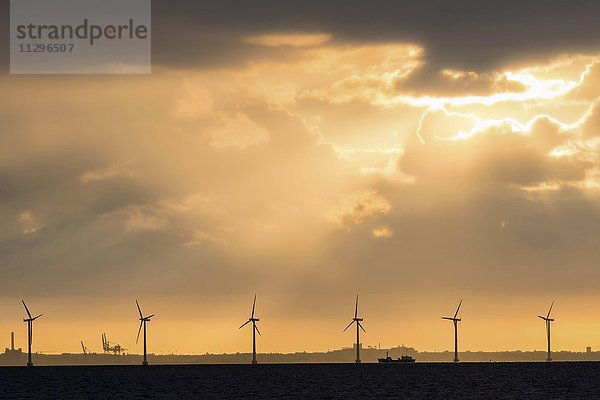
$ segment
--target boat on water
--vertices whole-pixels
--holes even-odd
[[[386,357],[384,358],[378,358],[378,362],[381,363],[411,363],[416,361],[414,358],[408,355],[404,355],[399,358],[394,359],[390,357],[388,352],[386,352]]]

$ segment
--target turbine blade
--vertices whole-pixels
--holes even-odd
[[[353,319],[343,331],[344,332],[355,322]]]
[[[252,321],[249,320],[247,321],[238,328],[241,329],[242,328],[250,322]]]
[[[365,330],[360,322],[357,322],[359,327],[360,327],[360,329],[364,330],[362,331],[366,333],[366,330]]]
[[[359,297],[357,293],[356,302],[355,309],[355,313],[354,317],[357,318],[358,310],[358,297]]]
[[[456,318],[458,314],[463,300],[461,299],[459,303],[458,307],[455,313],[454,318]]]
[[[143,320],[143,317],[141,309],[137,300],[136,299],[136,305],[141,319],[142,318]]]
[[[32,316],[25,302],[24,301],[23,299],[22,302],[24,306],[29,317],[30,318],[32,318]]]
[[[451,317],[440,317],[443,319],[449,320],[453,320],[453,318]]]
[[[256,299],[256,295],[255,293],[254,297],[252,309],[252,312],[251,317],[254,318],[255,308]]]
[[[155,314],[151,314],[151,315],[144,317],[144,319],[148,319],[148,320],[153,317],[155,316]]]
[[[41,314],[37,316],[32,318],[31,320],[33,321],[37,319],[43,315],[44,314]]]
[[[538,314],[538,318],[545,320],[547,320],[547,318],[542,316],[539,316]]]
[[[254,324],[254,327],[259,335],[261,335],[261,334],[257,326]]]
[[[551,311],[553,307],[554,301],[552,301],[551,305],[547,314],[547,318],[549,318]]]
[[[136,344],[138,343],[143,323],[143,321],[140,321],[140,325],[138,331],[136,340]]]

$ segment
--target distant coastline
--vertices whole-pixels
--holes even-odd
[[[129,354],[119,355],[99,353],[85,354],[80,353],[46,354],[33,353],[33,360],[36,365],[136,365],[141,364],[142,356],[137,354]],[[269,353],[258,353],[258,363],[353,363],[355,354],[353,347],[325,352]],[[249,364],[252,357],[251,353],[235,353],[231,354],[167,354],[163,355],[155,354],[148,354],[150,364]],[[451,362],[454,355],[452,351],[434,352],[422,352],[410,347],[399,346],[391,348],[362,348],[361,352],[364,363],[376,363],[378,357],[384,357],[387,351],[391,357],[399,357],[405,354],[411,355],[419,362]],[[460,352],[460,360],[466,362],[525,362],[546,361],[546,351],[501,351],[495,352],[473,351]],[[554,361],[600,361],[600,351],[590,351],[583,352],[559,351],[552,353]],[[7,350],[0,355],[0,366],[12,366],[25,365],[27,361],[27,353],[16,351]]]

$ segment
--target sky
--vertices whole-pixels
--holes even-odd
[[[34,351],[79,352],[81,339],[94,351],[101,351],[100,333],[137,353],[137,298],[145,312],[157,314],[148,327],[150,353],[248,352],[252,332],[237,329],[249,316],[253,296],[256,292],[260,352],[324,351],[353,345],[354,334],[342,331],[352,317],[357,292],[364,326],[363,345],[412,346],[422,351],[452,349],[453,326],[439,317],[452,314],[461,298],[460,350],[544,350],[545,326],[539,318],[554,300],[553,348],[583,351],[585,347],[600,348],[600,201],[600,3],[593,1],[476,2],[472,1],[230,1],[209,2],[153,0],[151,76],[117,75],[8,75],[7,33],[0,44],[0,343],[15,330],[18,346],[26,347],[21,299],[25,299],[33,313],[45,313],[35,324]],[[0,29],[8,33],[8,2],[1,2]]]

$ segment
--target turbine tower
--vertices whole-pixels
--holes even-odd
[[[551,354],[551,322],[555,320],[554,319],[549,317],[554,303],[554,301],[553,301],[550,307],[546,316],[546,317],[537,315],[539,316],[538,317],[545,321],[547,334],[547,360],[545,360],[549,362],[552,361]]]
[[[442,319],[453,321],[454,329],[454,352],[455,354],[453,362],[459,362],[458,353],[458,322],[462,321],[461,320],[460,318],[457,318],[462,302],[462,299],[461,299],[458,306],[456,311],[453,317],[442,317]]]
[[[32,350],[31,352],[32,346],[32,329],[33,321],[42,316],[43,314],[38,315],[34,317],[32,317],[32,315],[23,299],[22,302],[24,306],[28,316],[28,318],[24,318],[22,322],[27,322],[28,336],[28,359],[27,366],[33,366],[32,359]]]
[[[359,298],[357,293],[355,308],[355,312],[354,317],[352,320],[344,330],[344,333],[352,324],[356,323],[356,358],[355,363],[361,363],[360,356],[360,328],[366,333],[365,329],[363,328],[360,322],[364,319],[358,317],[358,302]]]
[[[255,318],[255,309],[256,299],[256,295],[255,293],[254,297],[252,309],[251,316],[246,322],[239,327],[239,329],[243,328],[243,327],[251,322],[252,324],[252,341],[253,351],[252,364],[257,364],[256,355],[256,334],[257,332],[260,336],[260,332],[256,324],[259,320],[259,318]]]
[[[142,365],[146,366],[148,365],[147,356],[147,346],[146,323],[156,314],[152,314],[148,316],[143,316],[140,306],[136,299],[136,303],[140,318],[139,317],[140,323],[136,340],[136,344],[138,343],[141,330],[143,325],[143,360]]]

